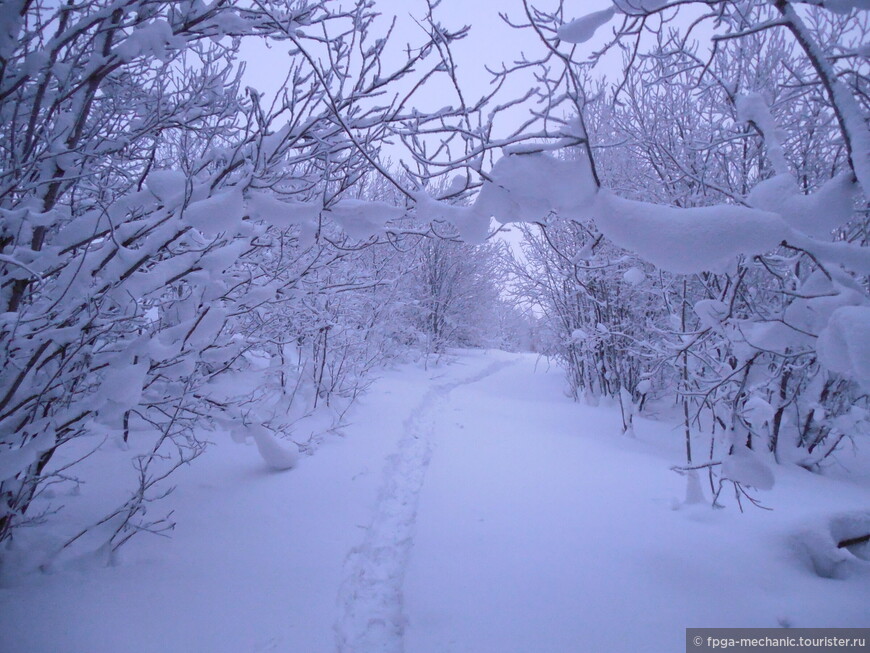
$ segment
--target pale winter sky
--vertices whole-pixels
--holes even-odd
[[[539,41],[529,30],[515,30],[506,25],[499,17],[499,12],[504,12],[513,20],[518,22],[525,18],[521,0],[443,0],[435,13],[441,23],[450,30],[455,30],[464,25],[471,25],[471,31],[467,38],[454,44],[453,53],[458,65],[464,92],[470,102],[488,91],[491,78],[485,67],[499,68],[502,62],[511,63],[525,52],[532,56],[538,56],[542,51]],[[426,15],[426,0],[376,0],[375,8],[383,14],[382,25],[385,31],[392,16],[397,16],[397,24],[388,51],[399,63],[404,56],[402,51],[406,43],[419,43],[422,39],[420,29],[411,18]],[[277,46],[270,50],[251,40],[244,49],[248,63],[247,84],[269,94],[281,80],[281,65],[287,47]],[[421,110],[438,108],[454,102],[451,89],[432,84],[418,95],[418,105]],[[609,6],[610,0],[567,0],[565,17],[569,19]],[[582,47],[591,52],[603,42],[610,30],[602,29],[600,34]],[[517,77],[515,88],[507,92],[520,95],[526,91],[530,82]],[[551,8],[555,2],[545,0],[536,4],[542,8]]]

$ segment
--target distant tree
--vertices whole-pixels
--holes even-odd
[[[414,299],[419,330],[424,339],[427,353],[441,354],[448,346],[484,346],[496,340],[498,328],[499,292],[498,287],[498,269],[503,248],[498,244],[473,245],[442,238],[426,238],[417,245],[415,263],[411,269]]]

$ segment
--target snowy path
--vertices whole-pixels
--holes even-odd
[[[363,651],[397,653],[403,651],[404,621],[402,591],[405,570],[413,541],[418,498],[425,478],[438,416],[444,409],[451,392],[485,378],[510,364],[510,361],[496,361],[470,377],[435,385],[412,411],[403,424],[403,436],[398,445],[398,451],[388,459],[383,483],[372,523],[368,528],[363,543],[352,550],[346,562],[347,575],[339,596],[340,617],[336,625],[338,649],[343,653]]]
[[[178,478],[179,490],[167,500],[179,522],[172,539],[134,538],[117,568],[97,568],[87,561],[71,561],[51,575],[30,577],[0,591],[0,650],[18,653],[323,653],[627,653],[683,650],[686,626],[867,626],[870,622],[870,562],[846,581],[819,578],[799,550],[804,530],[820,536],[831,516],[870,509],[870,473],[839,478],[813,475],[797,468],[777,467],[775,489],[760,497],[774,512],[680,506],[685,482],[668,468],[682,459],[681,438],[670,423],[637,419],[635,440],[620,435],[618,408],[578,405],[564,397],[561,372],[530,355],[462,351],[453,363],[426,371],[410,365],[385,374],[353,410],[345,438],[331,438],[289,473],[268,472],[252,446],[244,449],[224,438]],[[80,496],[66,498],[72,511],[91,500],[87,485]]]
[[[753,509],[742,515],[735,507],[713,512],[706,506],[680,507],[685,482],[668,468],[681,459],[680,439],[669,425],[639,419],[637,440],[622,437],[615,407],[593,408],[565,400],[558,371],[542,374],[534,357],[520,357],[517,363],[455,393],[439,415],[427,477],[420,494],[415,541],[405,579],[405,650],[411,653],[640,652],[682,651],[686,626],[865,626],[870,624],[870,573],[843,581],[817,578],[795,551],[794,540],[806,526],[842,511],[867,511],[870,501],[867,486],[814,476],[799,469],[777,469],[778,486],[762,498],[776,510],[771,513]]]

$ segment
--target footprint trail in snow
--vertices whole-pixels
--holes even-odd
[[[479,381],[516,362],[500,361],[489,365],[475,375],[449,383],[439,384],[430,389],[404,422],[403,433],[395,453],[388,458],[374,516],[360,545],[351,550],[345,562],[345,579],[339,591],[338,604],[339,616],[335,626],[338,652],[343,653],[402,653],[405,618],[403,611],[402,585],[413,539],[418,500],[429,462],[436,421],[450,393],[457,388]]]

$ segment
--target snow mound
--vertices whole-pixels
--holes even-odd
[[[831,232],[848,221],[853,215],[853,204],[856,188],[850,174],[844,173],[831,179],[815,192],[809,195],[802,194],[791,175],[783,174],[777,175],[756,185],[747,197],[748,204],[756,208],[777,213],[793,228],[813,237],[830,237]]]
[[[485,182],[474,205],[475,211],[483,215],[492,216],[501,223],[520,221],[538,221],[546,219],[550,212],[569,219],[581,219],[589,216],[589,209],[596,195],[597,190],[588,160],[582,156],[571,160],[558,159],[543,153],[529,154],[510,154],[501,158],[492,169],[489,181]]]
[[[129,36],[116,46],[113,53],[124,62],[128,62],[138,57],[153,56],[159,60],[165,62],[169,60],[171,50],[184,47],[185,43],[183,39],[175,35],[170,24],[164,20],[158,19],[146,23],[133,30]]]
[[[860,382],[866,387],[870,386],[870,306],[844,306],[835,310],[819,336],[816,347],[820,363],[828,369]]]
[[[693,309],[703,327],[721,331],[722,322],[727,318],[730,311],[728,304],[718,300],[712,299],[704,299],[695,303]]]
[[[338,202],[325,211],[347,235],[355,239],[364,240],[384,232],[386,224],[392,220],[401,218],[404,214],[404,209],[379,201],[368,201],[353,199],[345,199]]]
[[[742,446],[737,446],[732,454],[723,461],[721,469],[722,477],[742,485],[765,491],[773,488],[775,479],[771,469],[758,453]]]
[[[766,424],[770,424],[774,421],[775,412],[774,407],[760,396],[755,395],[745,402],[742,411],[743,418],[755,429],[760,429]]]
[[[276,470],[286,470],[295,467],[298,461],[298,455],[281,445],[274,437],[269,430],[261,426],[255,426],[249,429],[260,454],[269,467]]]
[[[678,273],[717,272],[724,271],[738,254],[755,255],[770,250],[781,242],[789,232],[788,227],[779,215],[772,212],[733,205],[723,205],[711,207],[677,208],[624,199],[602,188],[593,207],[596,224],[605,236],[617,245],[634,252],[651,263],[667,271]]]
[[[613,4],[619,12],[631,15],[636,15],[640,13],[651,12],[655,11],[665,6],[669,0],[614,0]]]
[[[566,42],[573,43],[582,43],[591,39],[597,30],[611,20],[615,14],[616,8],[612,6],[610,8],[594,12],[564,24],[560,26],[557,33],[560,39]]]
[[[206,237],[214,237],[223,232],[232,232],[240,222],[244,212],[244,205],[241,190],[234,188],[229,190],[190,204],[184,212],[183,217],[185,223],[197,229]]]
[[[870,575],[870,543],[864,539],[870,532],[870,511],[835,515],[822,523],[803,530],[794,536],[793,542],[796,552],[809,569],[822,578],[843,579],[857,575]]]
[[[248,211],[253,219],[262,219],[267,223],[279,229],[286,229],[293,226],[300,226],[312,231],[316,228],[320,208],[318,204],[288,200],[280,200],[266,193],[253,191],[249,193],[246,203]]]
[[[786,136],[782,131],[777,130],[775,121],[771,113],[767,103],[759,93],[750,93],[743,95],[738,95],[735,101],[738,120],[753,123],[760,129],[763,135],[767,150],[767,155],[771,162],[775,171],[781,175],[787,175],[789,168],[782,146],[782,142]]]
[[[186,188],[187,178],[182,171],[164,169],[152,171],[146,178],[145,183],[146,188],[156,197],[165,204],[169,204],[174,201],[182,197]]]
[[[623,281],[632,286],[636,286],[642,283],[646,278],[646,274],[639,267],[632,267],[623,274]]]
[[[465,243],[478,244],[485,242],[488,233],[489,217],[480,213],[472,207],[458,205],[437,200],[429,196],[424,191],[414,194],[416,216],[426,222],[446,221],[454,226]]]

